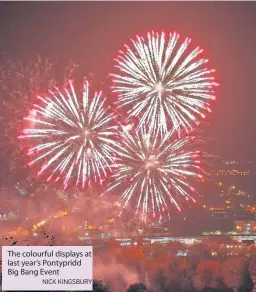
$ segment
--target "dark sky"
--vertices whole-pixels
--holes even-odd
[[[0,2],[0,51],[5,51],[18,58],[23,59],[33,57],[39,53],[46,57],[53,57],[58,56],[64,59],[72,58],[77,61],[84,61],[89,70],[104,78],[112,69],[113,64],[112,60],[122,45],[137,34],[143,34],[150,30],[178,31],[184,37],[188,36],[192,38],[192,44],[204,48],[206,57],[210,59],[210,65],[217,70],[216,78],[220,85],[217,94],[217,99],[212,108],[213,113],[206,119],[211,123],[205,127],[207,136],[216,138],[216,151],[226,158],[247,159],[256,159],[255,151],[256,95],[256,2],[138,2],[24,2]]]

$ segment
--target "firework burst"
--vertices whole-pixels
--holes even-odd
[[[176,33],[171,33],[167,35],[162,32],[160,34],[152,32],[147,34],[146,40],[138,36],[136,40],[132,40],[132,48],[126,47],[125,52],[119,51],[119,55],[116,60],[117,64],[116,66],[119,70],[119,74],[111,74],[114,84],[113,91],[117,93],[119,97],[119,106],[127,109],[129,118],[134,117],[139,117],[138,129],[145,124],[149,125],[150,129],[154,131],[160,127],[162,133],[168,132],[168,120],[173,121],[171,126],[179,130],[184,129],[188,132],[192,130],[194,125],[199,123],[200,118],[204,118],[206,112],[210,112],[209,102],[215,99],[215,94],[214,87],[218,84],[214,82],[212,74],[215,70],[210,70],[205,67],[208,60],[199,57],[203,50],[198,47],[190,52],[188,48],[191,40],[187,38],[182,42],[179,41],[179,35]]]
[[[139,211],[146,215],[149,213],[162,212],[168,209],[169,204],[175,205],[178,210],[181,211],[179,203],[182,199],[195,201],[191,194],[195,189],[189,184],[189,178],[202,178],[202,172],[199,165],[200,151],[189,150],[194,137],[186,137],[175,140],[176,130],[166,133],[164,137],[158,132],[148,134],[144,127],[132,134],[127,131],[121,132],[122,144],[114,165],[113,180],[106,192],[107,193],[115,189],[119,189],[122,194],[121,201],[124,209],[129,202]]]
[[[91,183],[91,180],[102,180],[114,159],[115,147],[117,145],[115,141],[116,128],[113,124],[114,115],[108,112],[109,108],[105,108],[105,99],[103,99],[101,93],[96,93],[90,97],[88,81],[84,83],[84,88],[81,99],[78,97],[70,80],[70,90],[65,89],[65,94],[61,93],[56,87],[56,92],[50,92],[51,97],[42,98],[38,97],[43,105],[35,105],[33,114],[24,119],[30,123],[30,128],[24,130],[23,135],[18,138],[26,138],[35,145],[28,150],[28,154],[34,158],[30,161],[30,165],[38,163],[42,165],[39,174],[49,172],[47,182],[53,178],[57,182],[62,176],[64,179],[64,187],[66,187],[71,179],[75,179],[77,185],[80,183],[84,187],[86,183]]]

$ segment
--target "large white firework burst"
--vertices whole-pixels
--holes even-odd
[[[194,125],[199,123],[199,118],[204,118],[207,111],[210,112],[209,101],[214,100],[215,96],[214,87],[218,84],[214,82],[212,74],[215,70],[210,70],[205,67],[208,60],[198,57],[203,51],[198,47],[192,51],[188,49],[191,39],[187,38],[182,42],[179,41],[179,34],[175,33],[166,34],[162,32],[160,34],[152,32],[147,34],[147,39],[137,36],[136,40],[132,40],[133,45],[131,48],[126,45],[126,51],[119,51],[119,55],[116,60],[119,73],[115,74],[111,74],[114,84],[113,91],[117,93],[119,97],[119,106],[128,110],[128,119],[131,117],[139,117],[139,128],[147,123],[154,132],[159,126],[162,133],[168,132],[168,124],[178,130],[184,129],[188,132],[192,130]]]
[[[190,184],[190,178],[202,178],[202,172],[200,166],[200,151],[191,149],[195,142],[193,137],[188,136],[175,140],[176,130],[169,131],[164,136],[157,132],[150,133],[143,128],[131,133],[125,130],[120,133],[122,140],[122,146],[119,151],[114,165],[113,180],[109,187],[105,193],[108,193],[114,190],[122,192],[121,203],[124,209],[129,202],[136,209],[145,214],[158,212],[162,212],[168,209],[168,205],[173,204],[180,211],[181,209],[179,204],[182,199],[195,201],[191,194],[195,190]]]
[[[105,105],[105,100],[102,96],[101,92],[90,96],[88,82],[84,82],[84,89],[81,98],[75,92],[72,82],[69,80],[70,90],[65,89],[65,94],[56,88],[55,92],[50,92],[51,97],[37,97],[43,105],[35,105],[35,109],[31,112],[30,116],[24,119],[30,122],[30,128],[25,129],[21,138],[25,138],[35,145],[28,152],[33,158],[29,165],[37,163],[42,165],[39,174],[49,172],[48,181],[54,178],[56,182],[63,176],[65,188],[71,179],[75,179],[77,185],[80,183],[84,187],[86,183],[90,183],[92,178],[95,180],[100,180],[106,175],[106,171],[110,166],[114,160],[115,146],[117,145],[115,141],[116,127],[113,123],[114,116]]]

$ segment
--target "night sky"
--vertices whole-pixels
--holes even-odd
[[[113,59],[124,44],[137,34],[144,34],[150,30],[176,31],[185,37],[191,37],[194,47],[199,46],[204,49],[204,56],[210,59],[210,67],[217,69],[216,78],[220,85],[217,92],[217,99],[212,108],[213,113],[207,117],[208,124],[204,126],[206,135],[216,140],[213,146],[215,152],[228,159],[238,159],[255,160],[256,90],[256,2],[152,2],[33,2],[0,2],[0,51],[9,53],[12,57],[24,60],[29,60],[40,53],[43,57],[53,58],[57,56],[65,61],[71,58],[78,62],[84,62],[89,72],[94,72],[98,78],[104,79],[113,67]]]

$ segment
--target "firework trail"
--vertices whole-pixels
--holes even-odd
[[[38,97],[43,105],[35,105],[36,118],[27,117],[26,120],[33,124],[33,127],[24,130],[23,135],[19,138],[25,138],[34,143],[32,148],[29,149],[28,154],[33,158],[29,164],[41,163],[42,167],[38,174],[48,171],[50,174],[47,179],[49,182],[53,177],[57,182],[62,176],[64,179],[64,188],[66,188],[71,179],[75,179],[77,185],[81,184],[84,188],[86,183],[91,184],[91,177],[94,177],[94,181],[102,180],[110,166],[114,160],[115,147],[117,144],[115,141],[116,126],[113,124],[114,114],[108,112],[109,108],[105,108],[105,99],[103,99],[101,93],[96,93],[91,97],[89,93],[89,86],[87,81],[85,81],[81,100],[77,95],[71,81],[69,81],[70,86],[70,90],[65,89],[65,94],[61,93],[56,87],[56,92],[50,92],[51,98],[47,97],[46,98]]]
[[[164,34],[163,32],[159,34],[153,32],[147,34],[147,39],[137,36],[136,40],[132,40],[132,48],[127,46],[125,51],[119,51],[119,55],[116,60],[119,74],[111,74],[114,84],[113,91],[117,93],[119,97],[118,103],[120,107],[126,108],[128,112],[128,118],[135,117],[139,118],[138,129],[147,124],[153,132],[160,127],[161,133],[167,133],[169,121],[173,121],[171,127],[175,127],[179,131],[184,128],[188,133],[192,130],[194,125],[199,123],[200,118],[204,118],[206,112],[210,112],[209,102],[215,99],[215,94],[214,87],[217,86],[212,75],[215,70],[210,70],[205,67],[208,60],[199,57],[203,50],[197,48],[191,51],[187,51],[191,40],[187,38],[181,43],[177,33]]]
[[[196,190],[190,184],[188,178],[201,178],[200,159],[200,151],[189,150],[193,143],[194,137],[186,137],[175,140],[176,130],[174,129],[163,136],[159,132],[149,133],[144,127],[139,130],[131,132],[127,131],[119,132],[122,139],[122,146],[119,151],[114,165],[113,180],[105,194],[115,189],[121,192],[121,201],[124,209],[130,203],[139,211],[146,215],[150,212],[155,216],[155,212],[163,212],[168,209],[168,205],[173,204],[180,212],[181,210],[179,203],[182,199],[196,201],[190,194]]]

